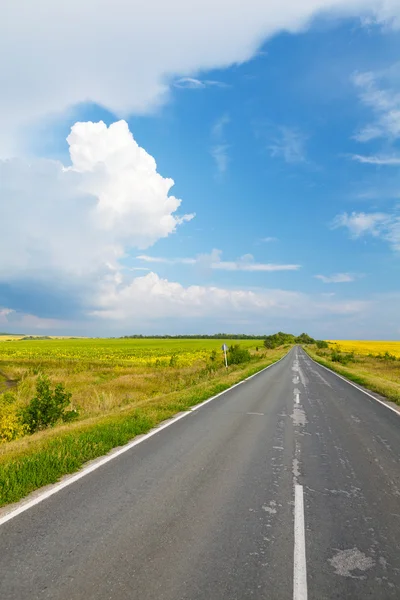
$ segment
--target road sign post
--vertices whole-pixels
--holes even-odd
[[[225,364],[226,368],[228,368],[227,355],[228,346],[225,344],[222,345],[222,349],[224,352]]]

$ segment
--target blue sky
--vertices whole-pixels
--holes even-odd
[[[398,339],[400,334],[400,139],[400,34],[397,27],[400,8],[397,2],[355,2],[342,15],[343,2],[315,2],[283,27],[277,27],[267,9],[254,1],[249,8],[248,38],[235,44],[228,23],[226,35],[230,35],[226,55],[219,36],[210,31],[209,45],[190,56],[198,38],[186,39],[187,24],[182,17],[182,40],[167,42],[176,63],[164,67],[156,49],[139,47],[140,68],[116,51],[109,61],[86,65],[83,46],[74,51],[84,66],[77,70],[60,49],[60,74],[46,68],[55,39],[50,35],[39,55],[37,83],[19,68],[0,67],[0,74],[22,95],[18,102],[0,107],[5,125],[0,145],[4,159],[0,164],[0,213],[3,223],[3,241],[0,245],[0,330],[83,335],[116,335],[132,333],[212,333],[218,331],[269,333],[277,329],[309,333],[322,338]],[[110,38],[96,41],[102,48],[118,39],[118,29],[111,26]],[[51,89],[52,77],[65,91],[66,99]],[[48,96],[36,90],[38,85],[49,88]],[[176,45],[185,59],[174,57]],[[86,68],[89,85],[82,83]]]

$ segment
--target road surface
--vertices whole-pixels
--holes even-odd
[[[400,416],[309,359],[297,346],[279,363],[187,415],[121,455],[0,526],[0,600],[250,600],[400,599]]]

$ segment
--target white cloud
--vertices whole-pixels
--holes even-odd
[[[196,259],[188,258],[183,258],[171,259],[163,257],[159,257],[146,255],[139,255],[135,258],[150,263],[157,263],[173,265],[178,264],[187,264],[192,265],[197,263]]]
[[[252,319],[254,323],[261,319],[284,316],[289,317],[295,312],[297,318],[310,318],[325,314],[338,315],[355,314],[367,307],[369,302],[352,301],[338,302],[328,302],[324,300],[314,299],[303,293],[272,289],[256,291],[238,290],[193,285],[185,287],[178,283],[163,279],[153,272],[144,276],[136,278],[128,285],[120,288],[112,284],[105,285],[100,296],[101,307],[94,312],[95,316],[107,319],[125,320],[137,322],[141,319],[159,319],[174,318],[185,319],[213,317],[225,322],[239,318]]]
[[[224,83],[219,81],[211,80],[201,80],[196,78],[190,77],[182,77],[175,81],[174,82],[174,86],[178,88],[193,89],[203,89],[209,87],[216,87],[223,88],[228,86]]]
[[[353,212],[349,214],[345,212],[335,218],[333,225],[334,228],[341,227],[346,227],[354,238],[365,234],[369,234],[374,236],[378,236],[382,230],[382,226],[386,224],[388,219],[388,215],[384,213],[377,213]]]
[[[396,139],[400,137],[400,94],[397,90],[390,87],[393,76],[393,71],[398,70],[400,65],[395,65],[390,69],[377,73],[371,72],[359,73],[354,76],[354,83],[359,91],[361,101],[375,113],[375,120],[365,126],[354,136],[357,141],[362,142],[367,142],[373,139],[382,138]],[[360,162],[371,162],[363,159],[368,157],[356,157],[356,160],[360,160]],[[375,162],[375,164],[399,164],[388,162]]]
[[[119,261],[129,247],[145,248],[174,232],[183,222],[191,219],[193,215],[177,215],[182,201],[169,194],[174,183],[172,179],[162,177],[158,172],[154,158],[137,145],[124,120],[107,127],[102,123],[75,123],[68,138],[72,165],[67,167],[56,161],[36,160],[29,163],[19,160],[0,161],[0,221],[2,225],[0,240],[0,283],[14,281],[28,277],[34,280],[55,277],[62,279],[85,278],[115,275],[119,267]]]
[[[211,136],[214,142],[210,152],[216,164],[217,170],[220,175],[222,175],[226,172],[229,162],[229,158],[228,151],[230,147],[225,140],[225,127],[230,123],[230,118],[228,114],[223,114],[214,124],[211,131]]]
[[[381,166],[400,166],[400,156],[394,156],[396,155],[389,156],[381,155],[371,156],[367,156],[361,155],[355,154],[357,155],[351,155],[352,160],[365,164],[371,164]]]
[[[135,258],[150,263],[157,263],[173,265],[179,264],[194,265],[198,265],[212,269],[230,271],[269,272],[284,271],[292,271],[299,270],[302,266],[295,264],[284,264],[262,263],[254,262],[254,258],[251,254],[247,254],[241,257],[236,261],[225,261],[221,260],[222,250],[215,249],[209,254],[201,254],[194,258],[175,258],[171,259],[162,257],[158,257],[146,255],[140,255]]]
[[[222,174],[226,172],[229,162],[229,158],[228,154],[229,146],[228,144],[220,144],[213,146],[211,150],[211,154],[216,164],[217,169],[219,174],[223,175]]]
[[[219,141],[224,138],[224,132],[225,128],[230,122],[230,118],[228,114],[224,114],[218,119],[217,119],[212,128],[212,136],[215,140]]]
[[[6,323],[7,321],[7,317],[14,312],[13,309],[5,308],[0,308],[0,323]]]
[[[222,0],[192,0],[190,7],[182,0],[171,0],[167,6],[160,0],[114,0],[113,4],[91,0],[70,0],[67,4],[46,0],[40,3],[21,0],[6,0],[2,5],[0,19],[0,112],[1,150],[9,156],[18,132],[22,134],[26,125],[37,119],[89,100],[107,108],[119,117],[153,110],[168,98],[169,82],[184,77],[195,80],[200,72],[240,63],[254,57],[265,40],[281,31],[298,32],[308,27],[316,16],[366,17],[397,27],[400,13],[398,0],[271,0],[250,0],[246,2]]]
[[[397,212],[389,213],[381,213],[377,212],[373,213],[358,212],[354,212],[350,214],[346,213],[339,215],[334,219],[333,228],[346,227],[352,237],[357,238],[365,235],[369,235],[380,238],[388,242],[395,251],[400,251],[400,216]]]
[[[320,280],[324,283],[340,283],[351,282],[355,281],[356,277],[352,274],[348,273],[338,273],[328,276],[320,275],[316,275],[314,276],[315,278]]]
[[[259,240],[261,244],[262,243],[269,243],[273,242],[278,241],[278,238],[271,236],[267,236],[269,237],[262,238]]]
[[[276,157],[283,158],[288,163],[300,163],[306,161],[306,151],[305,144],[307,138],[298,130],[294,128],[284,127],[280,127],[278,135],[275,136],[272,142],[268,147],[272,157]]]

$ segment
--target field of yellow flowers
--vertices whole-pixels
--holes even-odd
[[[158,366],[168,366],[172,358],[176,366],[190,366],[198,362],[207,360],[213,350],[219,352],[223,343],[229,344],[239,343],[235,340],[197,339],[112,339],[66,338],[26,339],[18,337],[0,336],[0,363],[6,361],[21,363],[34,361],[40,363],[48,361],[93,362],[116,365],[116,364],[147,367]],[[263,346],[263,340],[241,340],[239,345],[251,349]]]
[[[400,341],[364,341],[336,340],[329,340],[329,343],[333,346],[339,347],[342,352],[353,352],[356,354],[365,355],[369,355],[371,354],[375,356],[379,355],[383,355],[387,352],[392,355],[400,358]]]

